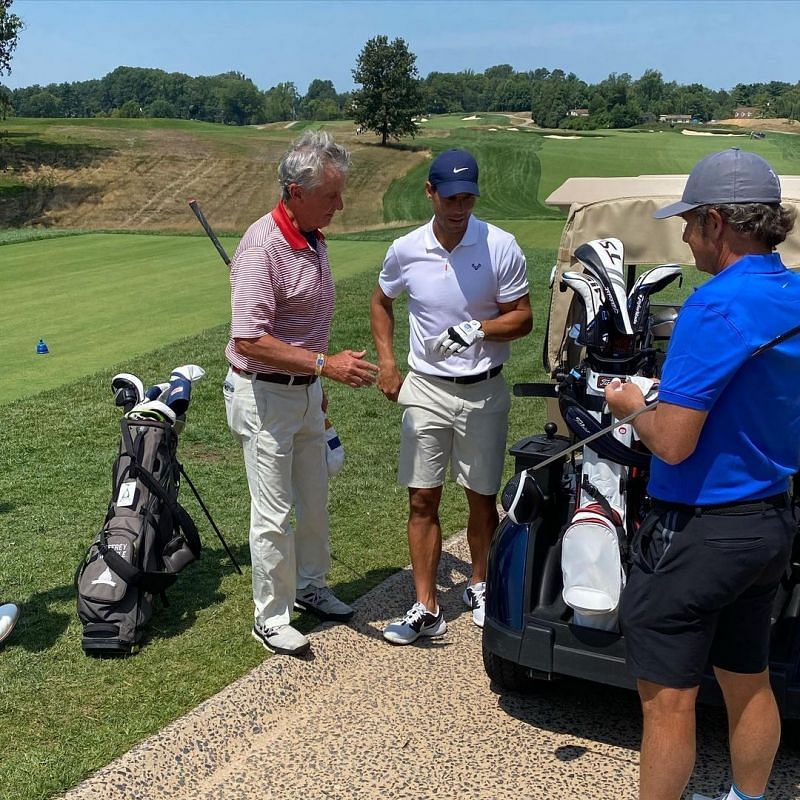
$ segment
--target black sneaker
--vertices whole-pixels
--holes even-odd
[[[440,637],[446,633],[447,625],[440,607],[437,614],[430,613],[422,602],[416,602],[406,613],[403,618],[392,622],[384,628],[383,635],[386,640],[394,644],[402,645],[409,644],[417,640],[420,636],[433,637]]]

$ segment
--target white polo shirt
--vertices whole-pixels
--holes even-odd
[[[471,215],[462,241],[450,253],[441,245],[433,233],[433,220],[394,241],[387,253],[379,278],[379,286],[388,297],[395,298],[407,291],[410,328],[409,366],[416,371],[432,375],[459,376],[477,374],[504,363],[510,355],[510,343],[480,341],[461,354],[444,359],[430,353],[430,345],[445,328],[470,319],[490,320],[500,315],[498,304],[517,300],[528,292],[526,260],[513,235]]]

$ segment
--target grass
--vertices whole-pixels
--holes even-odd
[[[707,136],[685,136],[676,131],[660,131],[632,136],[628,131],[603,131],[602,135],[582,138],[578,140],[538,137],[542,142],[539,157],[542,165],[537,194],[538,201],[543,203],[547,196],[571,176],[632,176],[646,174],[687,174],[698,160],[713,152],[732,146],[757,153],[767,159],[779,174],[800,174],[800,137],[790,135],[772,134],[764,140]]]
[[[0,368],[5,379],[0,384],[0,404],[67,383],[108,365],[152,350],[164,342],[195,334],[230,319],[230,299],[227,269],[205,236],[141,236],[126,234],[95,234],[24,242],[3,248],[3,265],[0,269],[0,296],[4,297],[5,310],[0,321]],[[329,249],[337,280],[366,269],[376,278],[387,246],[382,242],[332,241]],[[36,354],[36,343],[43,337],[50,350],[48,356]],[[223,245],[231,256],[239,239],[222,237]]]
[[[251,607],[247,544],[248,496],[240,450],[226,430],[220,387],[224,374],[225,324],[134,358],[121,361],[75,383],[3,406],[0,449],[17,454],[0,473],[0,518],[4,532],[0,552],[3,597],[20,602],[22,618],[0,657],[0,753],[0,799],[39,800],[64,790],[248,671],[265,656],[249,637]],[[170,609],[157,611],[149,627],[149,640],[138,655],[125,661],[97,661],[84,656],[80,648],[81,628],[74,609],[73,570],[100,524],[108,498],[108,477],[117,447],[118,413],[111,401],[109,379],[118,370],[134,371],[149,382],[163,377],[173,365],[188,361],[199,363],[209,372],[206,380],[198,385],[178,452],[246,572],[243,578],[234,573],[187,490],[181,496],[200,525],[207,549],[170,590]],[[330,414],[346,447],[346,465],[331,485],[332,548],[335,559],[330,581],[348,601],[367,591],[408,561],[405,533],[406,496],[395,482],[400,412],[375,390],[356,391],[330,384]],[[365,272],[339,281],[332,349],[366,347],[374,358],[366,310],[375,277]],[[540,359],[542,324],[534,335],[516,344],[507,372],[509,381],[529,379]],[[543,411],[539,403],[515,399],[509,443],[543,424]],[[447,484],[441,520],[447,535],[463,527],[466,511],[462,492]],[[542,298],[554,252],[530,252],[532,292]],[[407,326],[402,307],[398,308],[397,351],[406,352]],[[315,623],[303,616],[298,623],[306,631]]]

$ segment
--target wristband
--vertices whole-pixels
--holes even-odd
[[[315,376],[321,376],[323,370],[326,362],[326,355],[323,353],[317,353],[315,361],[315,368],[314,372]]]

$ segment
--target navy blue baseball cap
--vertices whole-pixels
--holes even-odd
[[[459,149],[452,149],[440,153],[432,162],[429,171],[428,180],[438,194],[442,197],[450,197],[456,194],[463,193],[479,196],[478,180],[479,172],[477,163],[473,156],[465,150]]]

